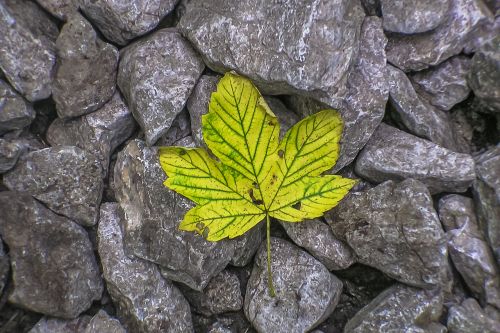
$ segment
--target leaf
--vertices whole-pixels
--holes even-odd
[[[159,151],[160,164],[168,177],[163,184],[193,201],[198,205],[188,211],[180,225],[180,229],[198,232],[211,242],[242,235],[266,218],[267,223],[268,273],[271,274],[270,259],[270,216],[289,222],[297,222],[321,216],[326,211],[332,208],[345,196],[355,183],[354,180],[332,175],[320,175],[325,171],[331,169],[337,160],[343,123],[339,113],[334,110],[325,110],[301,120],[287,132],[282,141],[278,143],[279,129],[278,120],[254,85],[247,79],[231,72],[223,77],[211,97],[208,113],[202,117],[202,128],[204,140],[212,153],[218,160],[214,159],[202,148],[162,147]],[[274,293],[270,276],[270,293]]]

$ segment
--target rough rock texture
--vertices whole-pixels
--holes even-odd
[[[183,293],[193,307],[194,310],[206,316],[221,314],[225,312],[238,311],[243,307],[243,298],[241,292],[239,279],[234,273],[224,270],[213,278],[212,279],[202,292],[191,290],[188,288],[183,288]]]
[[[488,244],[484,239],[482,232],[479,229],[475,213],[472,199],[457,195],[449,195],[440,199],[439,204],[439,216],[447,232],[449,254],[455,267],[463,278],[469,289],[475,297],[500,309],[500,288],[499,290],[500,277],[493,254]]]
[[[329,272],[325,266],[308,254],[289,242],[278,238],[271,238],[272,256],[271,261],[274,285],[276,292],[276,297],[271,297],[268,291],[266,245],[261,246],[257,253],[252,274],[248,282],[244,306],[245,315],[258,332],[286,332],[290,333],[307,331],[311,330],[329,316],[333,311],[338,302],[342,288],[342,282]]]
[[[53,96],[59,117],[66,118],[87,114],[98,109],[112,97],[115,91],[117,66],[119,53],[115,47],[102,41],[97,35],[90,23],[78,14],[74,14],[63,27],[56,42],[57,56],[57,64],[53,87]]]
[[[93,316],[88,325],[84,333],[126,333],[126,331],[118,320],[109,316],[104,310],[100,310],[97,314]]]
[[[91,319],[91,316],[84,315],[72,320],[59,319],[55,318],[43,317],[33,326],[29,333],[83,333],[88,326]]]
[[[354,251],[358,258],[358,262],[378,269],[393,278],[409,285],[428,288],[438,285],[444,285],[448,269],[446,239],[436,212],[433,206],[432,198],[427,189],[421,182],[412,179],[408,179],[397,184],[392,181],[388,181],[376,187],[365,192],[353,193],[340,202],[338,206],[327,214],[326,217],[336,237],[346,242]]]
[[[381,5],[380,0],[361,0],[361,2],[365,10],[366,15],[371,16],[381,16]]]
[[[82,225],[89,226],[97,223],[99,206],[101,200],[103,188],[102,171],[100,164],[92,154],[74,146],[63,146],[43,149],[26,154],[17,164],[15,168],[4,175],[4,183],[10,190],[21,191],[26,191],[45,204],[56,213],[61,214]]]
[[[449,311],[447,323],[448,332],[453,333],[500,333],[500,320],[494,318],[488,315],[480,306],[475,299],[470,298],[465,300],[462,304],[453,306]]]
[[[287,108],[281,100],[275,97],[269,96],[264,96],[266,102],[272,111],[278,119],[280,126],[280,132],[279,136],[280,140],[281,140],[289,129],[294,125],[302,119],[295,113]]]
[[[294,223],[280,222],[290,238],[299,246],[305,249],[318,260],[326,266],[330,270],[339,270],[347,268],[354,263],[356,259],[354,254],[351,248],[334,236],[329,226],[319,219],[312,220],[307,220],[301,223]]]
[[[191,125],[190,121],[189,112],[184,108],[175,118],[170,127],[164,135],[156,142],[156,146],[166,146],[177,145],[176,142],[181,140],[191,135]]]
[[[458,54],[463,50],[465,43],[468,39],[470,34],[482,24],[490,19],[490,14],[487,8],[481,1],[475,0],[449,0],[450,4],[450,8],[446,15],[445,21],[437,28],[427,33],[411,35],[394,35],[390,38],[386,49],[388,62],[405,71],[416,71],[424,69],[430,66],[434,66],[439,64],[450,57]]]
[[[381,8],[383,19],[383,27],[387,31],[405,34],[412,34],[425,32],[436,28],[445,20],[449,5],[450,0],[421,0],[417,1],[409,0],[381,0]]]
[[[478,28],[471,32],[467,41],[464,48],[464,53],[471,54],[476,52],[486,43],[498,36],[500,32],[500,16],[497,15],[494,20],[484,21]]]
[[[101,208],[101,217],[98,228],[98,251],[100,256],[107,289],[117,308],[118,316],[130,332],[177,332],[181,333],[193,331],[189,304],[179,290],[169,281],[162,277],[157,266],[150,262],[137,258],[129,258],[125,253],[123,242],[123,236],[121,228],[122,222],[119,215],[119,206],[115,203],[104,203]]]
[[[353,317],[347,324],[344,330],[345,333],[367,333],[390,332],[421,332],[438,333],[431,328],[435,326],[442,312],[443,304],[442,296],[439,292],[418,289],[400,284],[396,285],[386,290],[379,295]]]
[[[92,301],[100,299],[103,290],[103,286],[98,267],[87,232],[80,226],[64,217],[55,214],[26,193],[5,191],[0,193],[0,233],[9,248],[9,254],[12,264],[13,290],[9,297],[9,301],[30,310],[52,316],[67,318],[74,318],[90,307]]]
[[[347,70],[356,55],[360,27],[364,14],[359,1],[336,0],[332,1],[310,1],[305,2],[290,0],[280,3],[265,1],[256,1],[247,0],[229,4],[222,0],[212,0],[201,2],[193,1],[187,4],[180,22],[181,31],[194,45],[210,68],[218,72],[234,70],[250,78],[261,88],[263,93],[274,94],[285,94],[298,93],[316,97],[333,106],[338,106],[345,93],[345,82]]]
[[[261,223],[250,230],[243,235],[236,238],[232,240],[234,247],[234,253],[229,263],[231,265],[238,267],[243,267],[250,263],[258,249],[265,237],[265,225],[262,221]]]
[[[44,11],[35,3],[29,1],[5,0],[0,3],[0,32],[0,45],[2,45],[2,52],[0,52],[0,68],[14,88],[30,101],[36,101],[50,97],[53,77],[53,68],[56,60],[55,49],[55,41],[59,32],[56,25]]]
[[[467,75],[471,66],[471,59],[465,56],[457,56],[451,58],[437,66],[432,68],[411,74],[410,78],[418,93],[430,102],[434,106],[444,110],[450,110],[453,106],[466,99],[470,92],[470,89],[467,83]]]
[[[0,79],[0,135],[12,130],[19,130],[29,125],[35,118],[36,114],[31,104],[25,101],[24,98],[19,95],[5,82]]]
[[[468,79],[468,82],[476,97],[486,109],[492,112],[500,112],[500,36],[499,36],[482,46],[474,55]]]
[[[9,276],[10,266],[9,258],[6,252],[5,251],[1,238],[0,239],[0,295],[2,295],[3,290],[7,282],[8,276]]]
[[[166,133],[177,114],[181,112],[204,67],[203,62],[185,39],[175,29],[163,29],[144,39],[138,41],[130,45],[122,51],[118,75],[118,84],[128,103],[130,109],[144,131],[148,145],[154,144],[160,136]]]
[[[385,124],[381,124],[357,158],[355,169],[356,173],[368,180],[379,183],[389,179],[398,181],[408,178],[413,178],[422,181],[429,189],[431,193],[448,192],[465,192],[475,178],[474,161],[470,155],[452,152],[429,141],[416,137]]]
[[[449,114],[434,107],[426,101],[418,96],[406,74],[397,68],[389,65],[387,67],[390,85],[390,101],[396,112],[395,117],[397,121],[402,123],[410,132],[418,136],[429,140],[441,146],[452,150],[456,150],[456,146]]]
[[[476,171],[477,177],[473,187],[473,193],[480,226],[485,235],[488,242],[493,250],[499,264],[500,264],[500,145],[498,145],[480,155],[476,159]]]
[[[106,38],[120,45],[125,45],[130,40],[147,33],[156,27],[163,17],[173,10],[178,0],[80,0],[80,7],[85,14],[99,29]]]
[[[113,151],[129,137],[135,130],[136,124],[131,113],[123,101],[119,93],[117,91],[110,101],[98,110],[90,114],[71,120],[63,120],[59,118],[55,119],[47,130],[46,137],[48,142],[53,146],[60,145],[58,146],[72,145],[91,152],[100,162],[104,173],[107,175],[110,158]]]
[[[166,177],[159,164],[156,149],[146,147],[143,141],[135,140],[129,143],[119,155],[115,166],[115,186],[116,196],[124,212],[125,217],[123,222],[125,245],[127,252],[162,265],[162,274],[170,279],[183,283],[194,289],[201,291],[213,277],[223,270],[230,260],[234,252],[234,247],[231,241],[209,242],[200,236],[190,232],[179,231],[178,226],[185,214],[194,205],[188,200],[163,186],[163,182]]]
[[[15,141],[4,140],[0,138],[0,174],[4,173],[14,167],[19,157],[23,152],[24,148],[23,145]]]
[[[67,19],[78,11],[80,0],[35,0],[49,12],[56,17],[64,21],[67,21]]]

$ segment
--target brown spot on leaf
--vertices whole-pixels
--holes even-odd
[[[298,202],[292,205],[292,209],[293,208],[297,210],[300,210],[301,208],[301,203],[299,200]]]
[[[284,154],[284,151],[280,149],[279,151],[278,149],[278,156],[281,158],[283,158]]]

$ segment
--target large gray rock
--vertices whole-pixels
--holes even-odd
[[[125,253],[121,226],[123,222],[120,217],[118,203],[104,203],[101,208],[101,217],[98,228],[98,250],[108,291],[116,306],[118,316],[130,332],[177,332],[181,333],[193,331],[189,304],[179,290],[169,281],[162,277],[158,268],[155,264],[138,258],[129,258]]]
[[[159,146],[169,146],[176,145],[176,141],[177,142],[191,135],[191,126],[189,113],[185,107],[175,118],[170,127],[164,135],[157,140],[156,145]]]
[[[182,32],[194,45],[210,68],[222,73],[232,69],[249,78],[259,86],[264,94],[293,94],[297,93],[314,97],[334,106],[339,106],[345,93],[345,84],[347,71],[357,52],[359,32],[364,13],[359,1],[337,0],[304,1],[290,0],[278,3],[261,0],[257,1],[246,0],[230,4],[222,0],[192,1],[187,4],[179,24]]]
[[[55,41],[59,32],[56,24],[50,18],[37,4],[30,1],[5,0],[0,3],[0,43],[3,52],[0,52],[0,68],[14,88],[30,101],[35,101],[47,98],[51,95],[54,65],[56,60],[55,49]]]
[[[97,223],[99,207],[103,190],[102,169],[99,163],[92,154],[77,147],[71,146],[64,146],[43,149],[26,154],[17,164],[15,168],[4,175],[4,184],[11,190],[28,192],[56,213],[63,215],[84,226],[90,226]]]
[[[450,57],[458,54],[462,51],[470,34],[485,22],[491,19],[491,14],[485,5],[479,0],[449,0],[450,4],[449,12],[447,12],[445,21],[435,29],[427,33],[411,35],[391,35],[386,49],[388,61],[392,64],[406,72],[422,70],[430,66],[434,66],[439,64]]]
[[[250,263],[262,242],[265,237],[266,230],[265,229],[265,224],[262,222],[247,232],[243,235],[233,239],[232,242],[234,245],[234,253],[229,263],[234,266],[243,267]]]
[[[24,98],[17,94],[7,83],[0,79],[0,135],[13,130],[19,130],[31,124],[35,117],[36,113],[31,104],[27,102]]]
[[[2,241],[0,237],[0,295],[2,295],[3,291],[8,279],[10,270],[10,263],[8,255],[5,251]]]
[[[472,62],[468,79],[469,84],[473,91],[476,97],[484,108],[492,112],[500,113],[500,34],[499,36],[485,44],[475,53]]]
[[[425,32],[436,28],[445,20],[449,7],[449,0],[421,0],[417,1],[409,0],[381,0],[381,8],[383,19],[383,26],[386,31],[404,34],[412,34]]]
[[[443,300],[442,295],[438,292],[418,289],[400,284],[397,284],[392,287],[379,294],[376,298],[360,311],[348,322],[344,330],[345,333],[368,333],[391,332],[409,332],[432,333],[437,332],[431,328],[435,327],[441,315],[443,307]]]
[[[118,320],[109,316],[105,311],[99,309],[98,313],[93,316],[88,325],[83,333],[126,333],[126,331]]]
[[[105,175],[107,174],[111,155],[115,149],[129,137],[130,137],[136,128],[136,124],[131,113],[123,101],[119,93],[116,92],[110,101],[98,110],[90,114],[71,120],[63,120],[59,118],[55,119],[47,130],[46,137],[47,141],[53,146],[76,146],[87,151],[92,153],[99,160]]]
[[[500,277],[493,254],[488,244],[484,239],[483,234],[479,229],[475,213],[472,199],[457,195],[449,195],[440,199],[439,204],[439,216],[447,232],[449,254],[455,267],[463,278],[469,289],[475,297],[500,309],[500,291],[499,287]]]
[[[62,216],[56,214],[46,208],[27,193],[5,191],[0,193],[0,233],[9,248],[9,254],[12,265],[13,290],[9,297],[10,302],[30,310],[52,316],[67,318],[74,318],[91,306],[92,301],[100,299],[103,288],[99,270],[87,232],[81,226]]]
[[[13,168],[17,162],[19,156],[23,153],[24,149],[23,145],[15,141],[5,140],[0,138],[0,174],[4,173]]]
[[[476,159],[476,171],[477,177],[473,187],[473,193],[480,226],[485,235],[488,242],[493,250],[498,263],[500,264],[500,144],[479,155]]]
[[[465,56],[456,56],[445,61],[436,67],[411,74],[410,78],[418,93],[429,101],[434,106],[444,110],[450,110],[453,106],[466,99],[470,92],[466,77],[471,66],[471,59]]]
[[[301,249],[286,241],[278,238],[271,238],[271,244],[272,252],[271,261],[274,287],[276,291],[276,297],[271,297],[269,293],[268,280],[266,247],[263,243],[256,256],[253,270],[247,285],[244,307],[245,314],[247,318],[258,332],[286,332],[290,333],[310,331],[330,315],[337,305],[342,289],[342,282],[329,272],[325,266]]]
[[[365,192],[352,193],[341,201],[337,207],[328,213],[326,217],[336,237],[347,243],[354,251],[360,263],[376,268],[393,278],[411,286],[428,288],[446,284],[448,269],[446,239],[432,201],[429,191],[421,182],[411,179],[407,179],[399,184],[389,181]]]
[[[162,265],[162,274],[171,279],[183,283],[194,289],[201,291],[213,277],[223,270],[230,260],[234,252],[234,247],[231,241],[208,242],[202,237],[196,234],[179,230],[178,227],[188,209],[192,208],[193,204],[188,200],[165,187],[163,183],[166,177],[159,164],[157,149],[146,147],[144,142],[137,140],[133,140],[119,153],[115,168],[115,192],[125,217],[123,223],[125,247],[130,254]]]
[[[72,320],[68,320],[44,317],[38,321],[28,333],[127,333],[118,320],[111,317],[103,310],[100,310],[92,317],[84,315]]]
[[[474,162],[471,156],[467,154],[455,153],[431,142],[412,135],[382,123],[375,132],[359,155],[355,167],[356,173],[368,180],[378,183],[388,180],[394,180],[398,181],[408,178],[413,178],[422,181],[429,189],[431,193],[448,192],[465,192],[475,179]]]
[[[66,21],[71,16],[78,12],[80,0],[35,0],[50,13],[59,19]]]
[[[137,41],[121,51],[121,58],[118,75],[118,85],[125,98],[132,113],[144,131],[148,145],[152,145],[168,130],[175,118],[182,110],[204,67],[203,63],[191,46],[175,29],[164,29],[156,32],[147,38]]]
[[[472,54],[476,52],[486,43],[498,36],[500,32],[500,17],[498,14],[493,20],[484,21],[478,28],[471,32],[467,41],[464,47],[464,53],[468,54]]]
[[[435,108],[426,101],[418,96],[413,87],[410,81],[404,72],[395,67],[389,65],[387,66],[390,84],[390,101],[396,112],[395,117],[397,121],[402,123],[410,132],[418,136],[429,140],[441,146],[452,150],[456,150],[456,146],[449,114]]]
[[[305,249],[318,260],[326,266],[330,270],[338,270],[345,269],[352,265],[356,260],[354,253],[347,245],[334,236],[330,227],[319,219],[313,219],[304,221],[300,223],[296,223],[280,222],[288,235],[293,241],[297,245]]]
[[[79,14],[74,14],[62,28],[56,42],[57,56],[57,67],[53,85],[53,98],[56,104],[58,116],[62,118],[67,118],[79,116],[90,113],[98,109],[112,97],[116,88],[116,72],[118,64],[118,50],[113,46],[104,42],[98,37],[91,24]]]
[[[130,40],[147,33],[155,28],[158,24],[174,7],[178,0],[80,0],[80,6],[82,10],[92,23],[94,23],[106,38],[118,44],[123,45],[127,44]]]
[[[500,333],[500,321],[489,315],[482,309],[475,299],[470,298],[463,301],[461,305],[456,305],[452,307],[449,310],[447,322],[448,332],[453,333]]]

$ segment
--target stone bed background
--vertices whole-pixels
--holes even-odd
[[[1,0],[0,11],[0,332],[308,332],[500,332],[500,37],[499,2],[494,0],[295,0],[187,1],[165,0]],[[328,106],[339,109],[345,122],[339,161],[332,172],[361,180],[351,194],[323,218],[296,224],[274,221],[272,233],[274,281],[279,297],[268,297],[262,227],[237,239],[211,243],[199,236],[176,229],[191,202],[163,187],[164,175],[158,164],[156,147],[162,145],[203,146],[200,120],[221,73],[233,69],[255,81],[285,130],[301,118]]]

